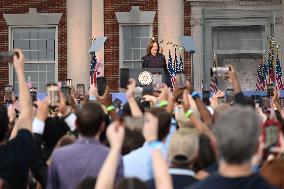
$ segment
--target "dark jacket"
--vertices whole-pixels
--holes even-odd
[[[160,53],[159,53],[155,56],[148,54],[146,55],[141,58],[142,62],[142,68],[163,68],[165,73],[164,83],[165,83],[169,86],[167,87],[172,87],[169,73],[167,67],[167,65],[166,60],[164,55]]]

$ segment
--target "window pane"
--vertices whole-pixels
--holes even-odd
[[[16,40],[21,39],[21,31],[17,30],[14,30],[13,33],[13,39]]]
[[[46,48],[46,40],[39,40],[38,43],[39,43],[38,48],[40,50],[45,50]]]
[[[38,48],[38,40],[31,40],[30,43],[30,50],[38,50],[39,46]]]
[[[140,29],[141,35],[142,36],[149,36],[149,26],[141,26],[141,31]]]
[[[38,87],[38,91],[42,93],[45,93],[46,91],[46,83],[39,83]]]
[[[39,71],[46,71],[46,65],[48,64],[43,63],[42,64],[38,64],[39,68]]]
[[[54,60],[55,59],[54,56],[54,51],[47,51],[47,60]]]
[[[46,32],[46,39],[55,39],[55,30],[53,29],[47,29]]]
[[[50,72],[51,70],[51,72],[54,71],[55,67],[54,64],[46,64],[47,70],[48,71]]]
[[[46,82],[46,72],[39,72],[39,82]]]
[[[55,80],[54,79],[55,77],[54,72],[47,72],[47,83],[54,82]]]
[[[140,37],[140,34],[141,26],[133,26],[133,37]]]
[[[54,50],[55,47],[54,40],[47,40],[47,50]]]
[[[40,51],[39,52],[39,60],[46,60],[46,51],[44,50]]]
[[[31,51],[30,54],[31,54],[31,58],[30,59],[34,61],[34,60],[38,60],[38,51]]]
[[[133,60],[140,60],[141,59],[140,50],[141,49],[134,49],[133,52]]]
[[[140,48],[140,38],[133,38],[133,48]]]
[[[45,30],[46,29],[38,29],[38,35],[39,39],[46,39]]]
[[[30,39],[38,39],[38,34],[37,30],[35,30],[31,29],[30,32]]]
[[[22,32],[22,39],[29,39],[29,29],[23,29]]]

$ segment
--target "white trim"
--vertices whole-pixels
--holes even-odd
[[[196,175],[195,172],[191,171],[193,170],[188,169],[174,168],[170,168],[168,172],[171,174],[176,175],[183,175],[190,176],[194,177]]]
[[[8,26],[29,26],[48,25],[58,25],[60,20],[63,13],[38,13],[36,9],[37,8],[29,8],[29,12],[24,14],[3,14],[4,17]]]
[[[155,14],[157,12],[153,11],[141,11],[139,10],[139,6],[132,6],[130,12],[115,12],[117,19],[118,23],[121,24],[147,24],[152,24],[154,20]]]

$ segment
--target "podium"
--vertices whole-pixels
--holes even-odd
[[[120,71],[120,87],[123,88],[128,84],[128,79],[131,78],[135,79],[136,81],[136,85],[142,87],[143,87],[143,93],[146,94],[152,93],[153,89],[153,80],[155,83],[155,80],[156,74],[160,75],[159,78],[163,83],[167,83],[166,76],[165,72],[163,68],[121,68]],[[146,84],[142,82],[141,84],[141,78],[145,77],[145,80],[147,80],[149,76],[147,73],[147,72],[151,73],[152,81],[151,83],[148,83]]]

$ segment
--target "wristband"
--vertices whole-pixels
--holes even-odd
[[[163,143],[160,141],[156,140],[154,141],[150,141],[149,143],[149,147],[152,149],[161,149],[163,147]]]
[[[116,109],[115,108],[113,105],[111,105],[106,108],[108,112]]]
[[[193,112],[192,108],[191,110],[190,108],[185,114],[187,118],[190,118]]]
[[[168,102],[166,101],[162,101],[159,103],[159,107],[164,107],[168,105]]]
[[[96,96],[89,96],[89,101],[95,101],[96,100]]]
[[[200,97],[199,93],[195,91],[191,94],[193,99],[198,98]]]

